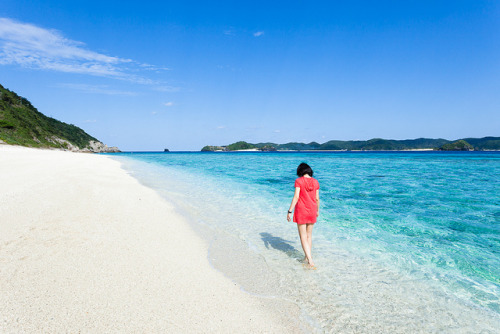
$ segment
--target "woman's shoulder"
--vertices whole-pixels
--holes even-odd
[[[295,179],[295,185],[296,187],[302,184],[303,182],[304,177],[299,177]]]

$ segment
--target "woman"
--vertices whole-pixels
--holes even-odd
[[[295,180],[295,191],[287,216],[287,220],[292,221],[290,216],[294,211],[293,222],[297,223],[301,244],[305,254],[305,259],[303,260],[308,262],[310,268],[314,268],[314,263],[311,256],[312,242],[312,234],[313,226],[316,221],[319,214],[319,184],[317,180],[313,178],[313,172],[310,166],[305,163],[301,163],[297,169],[297,176],[300,177]]]

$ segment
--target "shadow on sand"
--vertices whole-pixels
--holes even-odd
[[[263,232],[260,234],[261,238],[264,243],[265,247],[268,249],[271,247],[284,253],[288,256],[292,258],[301,259],[303,258],[303,254],[290,244],[290,241],[288,241],[279,237],[275,237],[269,233]]]

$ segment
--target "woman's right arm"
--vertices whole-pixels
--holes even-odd
[[[291,221],[291,216],[290,216],[294,209],[298,201],[300,192],[300,187],[295,187],[295,192],[293,197],[292,200],[290,207],[288,211],[287,218],[288,221]]]

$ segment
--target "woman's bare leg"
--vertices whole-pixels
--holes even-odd
[[[307,236],[307,229],[306,224],[297,224],[299,235],[301,242],[302,247],[304,251],[306,258],[310,266],[314,266],[314,263],[312,259],[311,254],[309,243]]]
[[[311,255],[312,257],[312,232],[314,224],[306,224],[307,238]]]
[[[312,232],[314,224],[306,224],[307,238],[308,243],[311,255],[312,257]],[[307,261],[307,257],[304,257],[304,262]]]

